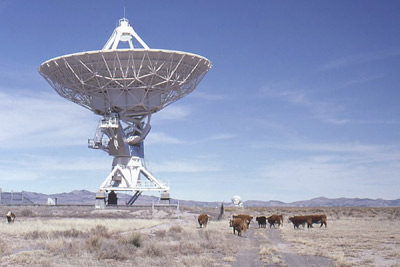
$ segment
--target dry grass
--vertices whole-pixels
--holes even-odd
[[[399,208],[332,208],[322,211],[328,214],[328,227],[326,228],[315,225],[312,229],[304,229],[294,230],[292,225],[287,225],[282,230],[282,238],[288,241],[296,251],[300,254],[322,256],[332,258],[338,266],[400,266],[400,253],[398,252],[400,247],[400,223],[398,215]]]
[[[44,207],[46,216],[41,217],[42,212],[35,207],[34,211],[28,213],[29,207],[22,211],[26,216],[17,216],[16,223],[10,224],[0,221],[0,266],[16,265],[21,266],[108,266],[113,265],[128,266],[217,266],[228,259],[234,260],[234,256],[237,250],[237,244],[230,232],[227,222],[211,222],[206,229],[199,229],[194,215],[183,212],[180,216],[187,216],[183,219],[113,218],[83,218],[79,217],[68,218],[59,211]],[[48,213],[58,213],[55,219],[47,216]],[[164,216],[170,212],[158,212]]]
[[[279,231],[282,239],[287,240],[291,248],[299,254],[320,256],[332,258],[337,266],[400,266],[400,207],[377,208],[361,207],[337,207],[329,208],[319,207],[311,208],[289,207],[269,208],[258,207],[245,209],[231,208],[225,209],[227,216],[240,213],[246,213],[250,214],[254,217],[263,215],[284,214],[284,227],[277,229],[273,229]],[[328,226],[326,229],[315,224],[313,229],[304,229],[294,230],[292,225],[287,222],[288,217],[295,215],[320,214],[322,213],[326,214],[328,218]],[[279,251],[268,241],[268,229],[265,231],[258,231],[256,234],[263,238],[265,243],[259,247],[259,253],[262,261],[269,264],[284,266],[285,264],[279,256]]]
[[[275,229],[291,246],[291,248],[301,254],[331,257],[338,266],[400,266],[400,208],[266,208],[226,209],[225,219],[221,221],[212,220],[205,229],[200,229],[196,218],[199,213],[205,212],[216,218],[218,214],[218,208],[181,208],[180,212],[164,210],[155,211],[126,209],[97,212],[93,208],[75,207],[17,207],[17,221],[13,224],[7,224],[5,219],[0,222],[0,266],[108,266],[112,265],[125,266],[228,266],[236,261],[236,255],[244,240],[233,235],[228,223],[228,217],[233,214],[247,213],[253,216],[277,214],[284,214],[285,220],[283,228]],[[285,266],[278,247],[269,240],[269,229],[255,229],[255,243],[261,262],[275,266]],[[328,217],[328,227],[308,229],[293,230],[293,225],[287,223],[287,218],[292,215],[312,214],[325,213]],[[11,207],[0,207],[3,212]]]
[[[121,233],[123,231],[132,231],[155,226],[162,222],[158,220],[122,219],[93,219],[71,218],[44,219],[36,218],[34,219],[30,218],[26,219],[20,218],[18,221],[5,227],[0,227],[0,236],[10,236],[22,238],[26,240],[65,238],[85,238],[94,233],[98,233],[102,235],[107,234],[112,235]]]

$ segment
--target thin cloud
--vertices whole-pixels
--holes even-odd
[[[30,155],[28,154],[24,155],[18,154],[17,159],[0,160],[0,180],[5,181],[27,181],[38,180],[45,177],[56,177],[55,173],[82,172],[108,171],[110,167],[109,159],[80,157],[68,158],[67,159],[61,156],[55,157],[47,156],[43,155],[39,156],[34,154]]]
[[[175,105],[171,105],[152,115],[152,121],[157,123],[162,121],[179,120],[183,120],[187,118],[191,113],[192,111],[190,107],[174,104]]]
[[[315,143],[299,142],[284,145],[275,143],[259,145],[259,150],[268,147],[269,151],[277,150],[283,151],[287,155],[284,159],[276,158],[264,159],[264,163],[258,165],[254,172],[254,182],[269,188],[272,192],[277,191],[289,196],[294,200],[302,198],[306,195],[311,197],[323,195],[329,197],[358,196],[381,197],[381,193],[387,189],[387,199],[398,197],[395,189],[400,187],[400,158],[399,147],[379,145],[352,143]],[[392,185],[391,189],[386,188],[388,183]]]
[[[169,136],[166,134],[162,132],[150,132],[148,136],[146,138],[146,145],[161,144],[184,144],[185,142],[174,137]]]
[[[38,180],[41,176],[41,174],[37,172],[32,171],[28,169],[19,169],[21,168],[16,169],[5,166],[0,165],[1,169],[0,170],[0,181],[33,181]]]
[[[254,147],[258,147],[275,149],[291,151],[304,152],[312,152],[314,153],[334,155],[340,154],[355,155],[358,159],[363,158],[376,158],[376,160],[400,160],[400,148],[396,146],[374,145],[369,144],[353,143],[315,143],[296,141],[298,142],[293,142],[282,144],[277,143],[257,142],[253,144]],[[348,160],[342,157],[344,156],[339,156],[345,160]]]
[[[158,163],[152,163],[152,167],[155,172],[176,173],[190,173],[209,172],[213,172],[220,171],[221,167],[217,164],[213,162],[205,162],[205,160],[197,161],[177,160],[175,161],[165,161]]]
[[[222,134],[217,134],[209,137],[209,138],[206,139],[208,140],[226,140],[231,139],[235,137],[235,135],[228,133],[220,133]]]
[[[216,141],[227,140],[231,139],[235,137],[235,135],[227,133],[216,134],[205,138],[194,141],[192,140],[182,140],[175,137],[170,136],[162,132],[150,132],[150,133],[146,138],[146,145],[163,144],[195,144],[204,143],[212,141]]]
[[[400,175],[400,164],[392,161],[384,164],[376,164],[376,162],[365,163],[349,158],[346,160],[339,158],[332,158],[324,157],[323,159],[319,158],[307,158],[291,160],[268,162],[261,168],[257,170],[264,185],[269,187],[271,191],[276,190],[283,192],[297,192],[301,191],[301,195],[318,196],[343,196],[366,195],[379,197],[377,192],[384,189],[388,182],[392,183],[392,188],[398,188],[400,185],[399,181]],[[396,190],[387,190],[387,198],[395,198],[397,193]]]
[[[2,100],[0,104],[0,112],[3,118],[3,125],[6,125],[7,130],[0,131],[0,141],[2,144],[2,149],[10,149],[44,147],[64,147],[81,144],[85,144],[90,136],[94,134],[97,118],[89,111],[54,95],[46,94],[35,94],[37,95],[24,94],[0,93],[0,97]]]
[[[337,59],[327,63],[318,70],[323,71],[330,70],[347,67],[355,65],[363,64],[374,61],[383,60],[389,58],[396,57],[400,56],[400,48],[396,47],[395,48],[378,51],[347,56],[339,59]]]
[[[217,94],[207,93],[203,91],[195,91],[192,95],[191,93],[191,97],[201,99],[213,101],[217,101],[226,99],[226,97],[225,95]]]
[[[295,105],[303,107],[312,112],[313,115],[318,118],[327,123],[339,125],[351,122],[347,119],[340,119],[336,117],[338,113],[342,112],[344,109],[342,106],[325,101],[314,100],[308,95],[303,91],[274,90],[270,88],[264,88],[262,91],[265,96],[279,98]]]
[[[376,75],[364,77],[359,77],[345,82],[342,87],[344,87],[342,88],[348,87],[359,84],[367,83],[376,80],[381,79],[385,76],[382,74],[378,74]]]
[[[206,143],[212,141],[218,141],[229,140],[235,138],[235,135],[228,133],[218,133],[220,134],[216,134],[200,139],[195,141],[189,142],[187,142],[193,144],[197,144]]]

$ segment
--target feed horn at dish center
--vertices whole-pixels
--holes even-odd
[[[132,205],[143,191],[160,191],[162,200],[169,203],[169,183],[157,179],[146,167],[144,161],[144,141],[151,128],[151,115],[192,92],[210,69],[212,65],[208,59],[192,53],[159,49],[150,49],[134,30],[126,18],[122,18],[102,50],[91,51],[66,55],[51,59],[40,65],[39,72],[55,90],[61,96],[92,111],[101,117],[93,138],[88,140],[88,147],[94,149],[100,149],[113,156],[112,169],[101,185],[96,197],[96,207],[100,208],[107,204],[117,204],[116,191],[129,191],[134,193],[127,204]],[[117,48],[123,43],[130,48]]]

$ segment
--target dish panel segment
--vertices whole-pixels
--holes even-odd
[[[136,50],[126,49],[128,50],[94,51],[68,55],[49,60],[42,64],[39,69],[40,74],[49,82],[59,95],[92,111],[97,114],[102,115],[112,112],[120,114],[120,118],[151,114],[158,111],[193,91],[211,67],[211,62],[206,58],[193,54],[167,50]]]

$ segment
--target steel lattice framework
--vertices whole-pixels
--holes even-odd
[[[200,56],[188,53],[165,50],[143,49],[121,50],[96,51],[73,54],[60,57],[47,61],[42,64],[39,71],[57,92],[60,96],[91,110],[95,113],[101,115],[109,114],[113,112],[119,114],[121,119],[129,121],[133,118],[154,113],[158,111],[193,91],[212,65],[208,60]]]
[[[114,198],[116,205],[116,197],[114,191],[134,191],[135,193],[128,204],[132,204],[143,191],[161,191],[164,198],[169,199],[169,183],[159,181],[145,168],[143,160],[144,156],[143,142],[150,130],[150,119],[152,114],[192,92],[200,82],[211,67],[211,62],[204,57],[190,53],[168,50],[150,49],[129,24],[127,19],[123,18],[105,45],[102,50],[83,52],[58,57],[44,62],[39,68],[40,73],[56,91],[61,96],[90,110],[97,114],[102,116],[93,139],[89,139],[88,146],[94,149],[102,149],[114,157],[111,172],[101,185],[99,193],[110,191],[109,198]],[[119,42],[129,43],[129,49],[118,49]],[[134,38],[143,48],[135,48],[132,41]]]

